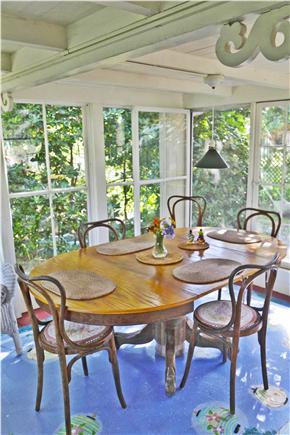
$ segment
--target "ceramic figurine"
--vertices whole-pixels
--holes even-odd
[[[201,227],[198,233],[197,243],[198,241],[198,243],[203,244],[205,243],[204,234],[202,229]]]
[[[187,243],[194,243],[194,235],[192,231],[192,229],[190,229],[188,234],[187,237],[188,238]]]

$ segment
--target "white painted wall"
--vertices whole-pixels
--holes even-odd
[[[265,87],[250,86],[242,85],[233,88],[232,95],[220,97],[215,95],[215,90],[212,91],[212,95],[196,94],[184,94],[183,97],[184,108],[191,108],[210,107],[211,105],[218,106],[222,106],[242,104],[266,101],[289,99],[290,97],[290,86],[288,90]]]
[[[68,104],[82,104],[93,103],[108,106],[140,106],[174,108],[183,108],[183,94],[178,92],[162,91],[146,90],[114,86],[101,86],[97,84],[69,84],[58,82],[55,83],[39,86],[32,89],[28,89],[16,92],[13,94],[15,101],[30,102],[39,102],[59,104],[63,103]]]

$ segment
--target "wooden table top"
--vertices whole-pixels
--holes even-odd
[[[172,270],[181,265],[197,261],[201,259],[199,252],[203,255],[202,259],[215,258],[221,258],[235,260],[243,264],[257,264],[262,265],[268,262],[278,250],[284,256],[287,249],[278,240],[267,236],[262,236],[262,243],[244,244],[231,244],[205,237],[210,246],[207,250],[194,252],[182,250],[176,246],[185,241],[188,228],[176,229],[176,237],[172,240],[165,240],[167,250],[177,250],[183,254],[184,260],[180,263],[171,265],[157,266],[146,265],[137,261],[135,253],[126,255],[110,256],[97,253],[96,247],[89,247],[56,256],[40,264],[32,270],[31,276],[44,275],[57,271],[74,269],[94,272],[110,279],[116,283],[117,287],[114,292],[106,296],[89,300],[75,300],[67,299],[67,319],[87,323],[111,325],[141,324],[176,317],[192,311],[192,305],[193,301],[205,295],[226,285],[226,281],[204,285],[195,285],[179,281],[172,276]],[[34,290],[32,291],[41,307],[45,300]],[[60,299],[57,295],[50,293],[54,302],[58,305]],[[213,228],[204,228],[205,236]],[[153,237],[152,233],[144,237]]]

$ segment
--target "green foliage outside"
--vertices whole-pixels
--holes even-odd
[[[10,193],[31,192],[31,196],[11,199],[15,245],[18,261],[31,268],[34,263],[53,255],[52,228],[55,230],[57,253],[65,252],[78,246],[76,234],[76,230],[80,222],[87,220],[87,194],[85,189],[79,192],[69,192],[64,189],[85,185],[84,145],[82,139],[82,120],[81,109],[77,107],[46,106],[47,144],[45,144],[43,110],[42,105],[16,104],[12,112],[4,113],[2,117]],[[209,203],[205,218],[205,225],[216,225],[235,226],[237,213],[246,203],[249,150],[249,135],[250,113],[249,107],[241,107],[230,110],[217,111],[215,117],[215,137],[218,149],[231,168],[223,170],[215,170],[193,169],[193,194],[204,195]],[[108,211],[109,216],[122,218],[126,223],[128,236],[134,235],[134,197],[131,110],[123,108],[104,108],[104,131]],[[267,110],[263,119],[263,138],[266,152],[262,155],[262,178],[270,180],[269,184],[261,187],[260,204],[277,207],[281,199],[281,147],[280,138],[283,125],[281,112]],[[156,112],[141,112],[139,118],[140,178],[144,180],[160,178],[160,114]],[[140,186],[140,199],[141,229],[147,227],[160,210],[160,183]],[[196,163],[207,149],[211,133],[211,112],[194,116],[194,127],[193,159]],[[48,168],[50,172],[51,188],[64,190],[61,192],[55,192],[50,196],[45,192],[34,195],[32,191],[43,191],[48,188]],[[287,183],[284,192],[285,200],[289,201],[290,180],[286,179]],[[277,145],[270,155],[267,148],[269,141]],[[117,187],[111,183],[122,183]],[[49,155],[45,156],[48,145]],[[53,211],[53,224],[50,205]],[[285,160],[290,160],[288,153]]]
[[[282,224],[279,236],[282,240],[289,244],[290,232],[290,107],[276,105],[266,107],[262,110],[261,119],[261,166],[259,192],[258,198],[260,207],[265,209],[278,211],[282,216]]]
[[[109,217],[118,217],[122,219],[126,222],[126,234],[129,237],[134,235],[134,197],[133,174],[132,139],[131,110],[124,108],[105,108],[103,112],[104,120],[104,133],[106,172],[108,212]],[[141,112],[139,119],[140,153],[140,175],[141,179],[159,178],[159,113],[153,112]],[[140,188],[140,200],[141,228],[144,229],[151,221],[155,215],[159,215],[160,189],[158,184],[150,184]],[[115,186],[109,185],[116,182],[121,183],[131,183]]]
[[[229,165],[229,169],[217,170],[211,170],[196,168],[193,169],[193,195],[201,195],[205,197],[207,201],[207,208],[204,221],[204,224],[210,226],[220,226],[235,227],[237,213],[240,208],[245,207],[246,203],[249,149],[250,107],[242,107],[230,110],[216,111],[215,116],[215,138],[218,150]],[[202,157],[208,148],[209,142],[211,138],[212,114],[208,112],[194,116],[193,133],[194,138],[193,143],[193,160],[194,164]]]
[[[18,192],[31,192],[31,196],[11,199],[14,238],[17,260],[29,269],[40,260],[53,255],[52,228],[55,232],[57,253],[77,248],[76,230],[80,222],[87,219],[87,195],[85,190],[78,192],[65,192],[66,188],[81,186],[85,185],[84,148],[82,138],[82,118],[81,109],[76,107],[46,106],[47,137],[49,153],[46,157],[43,110],[42,105],[22,104],[15,104],[12,112],[2,113],[4,142],[8,174],[9,190],[11,194]],[[34,195],[32,191],[43,191],[49,187],[48,180],[48,168],[50,172],[51,188],[63,189],[64,192],[55,192],[50,196],[46,193]],[[53,215],[53,223],[50,208],[50,200],[52,205]]]

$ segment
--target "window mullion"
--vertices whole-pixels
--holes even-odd
[[[253,120],[253,131],[254,129],[253,136],[253,163],[252,161],[253,169],[252,195],[252,200],[251,207],[258,207],[259,197],[260,173],[261,149],[260,138],[261,140],[261,107],[255,104],[256,107],[254,111]]]
[[[56,232],[55,220],[53,208],[53,197],[51,183],[50,159],[49,156],[49,147],[48,136],[47,127],[46,108],[44,104],[42,106],[43,121],[44,131],[45,154],[46,158],[47,176],[48,182],[48,191],[49,203],[50,211],[51,223],[52,233],[53,251],[54,255],[57,255]]]
[[[167,127],[166,123],[167,123],[166,113],[159,113],[159,129],[160,127],[159,134],[159,167],[160,179],[166,180],[167,156],[166,152],[167,150],[167,137],[166,133]],[[166,192],[167,188],[166,181],[160,183],[160,217],[165,217],[167,213],[166,200],[166,196],[167,196]]]
[[[105,149],[104,138],[103,115],[103,110],[102,106],[94,104],[88,104],[84,109],[84,132],[86,152],[86,166],[87,176],[88,198],[88,215],[89,221],[95,221],[108,218],[107,209],[106,182],[105,171]],[[108,241],[108,236],[107,232],[90,232],[89,239],[90,243],[95,245],[95,244]]]
[[[132,145],[133,167],[134,194],[134,230],[135,236],[139,235],[141,231],[140,218],[140,185],[139,150],[139,139],[138,116],[138,112],[136,108],[133,108],[131,114],[132,136]]]
[[[286,141],[287,130],[288,120],[288,114],[287,105],[285,108],[285,124],[283,136],[283,161],[282,172],[281,189],[281,193],[280,208],[282,220],[283,220],[284,216],[283,204],[284,200],[285,190],[285,181],[287,176],[286,167],[286,157],[287,159],[286,150],[287,152]]]

